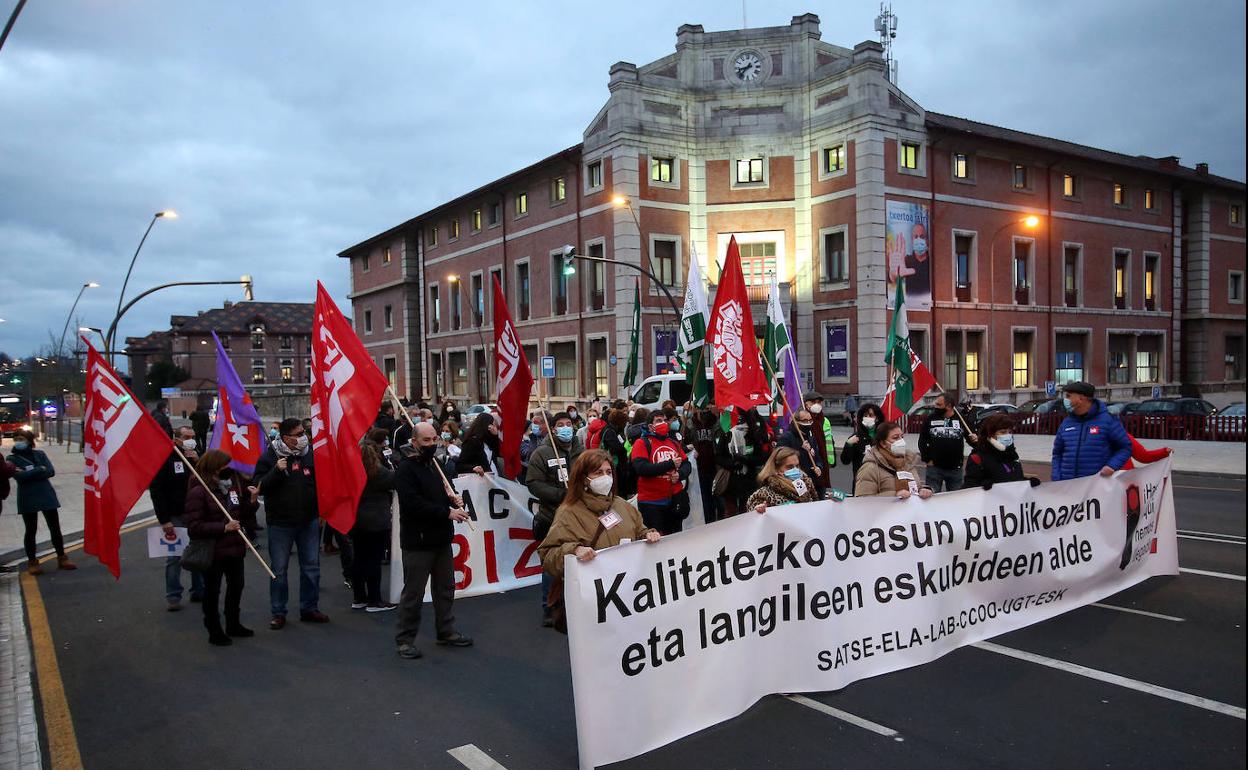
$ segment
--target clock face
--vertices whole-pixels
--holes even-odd
[[[761,75],[762,67],[762,60],[759,54],[749,51],[740,54],[736,57],[733,63],[735,73],[739,80],[746,82],[754,81]]]

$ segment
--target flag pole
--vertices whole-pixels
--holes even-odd
[[[967,421],[958,409],[956,405],[953,405],[953,411],[968,433],[977,433],[971,427]],[[947,391],[939,381],[936,381],[934,375],[933,377],[934,387],[939,390],[942,394]]]
[[[813,465],[817,467],[817,460],[809,443],[809,439],[803,432],[800,424],[796,420],[796,412],[789,403],[783,388],[778,388],[779,391],[786,408],[794,417],[792,424],[796,426],[798,434],[807,450]],[[760,359],[767,370],[772,381],[778,383],[776,375],[765,355],[760,355]]]
[[[544,422],[546,422],[546,432],[555,455],[557,471],[559,470],[558,461],[560,460],[559,451],[554,439],[552,426],[545,420],[545,416],[553,419],[553,409],[551,405],[550,396],[548,392],[546,394],[546,414],[544,415]],[[545,378],[538,378],[539,406],[543,391],[542,382]],[[566,476],[570,469],[566,467],[566,459],[563,468]],[[565,477],[563,481],[566,487],[567,481]]]
[[[174,450],[191,471],[195,477],[205,489],[210,497],[217,505],[229,522],[237,521],[230,514],[227,508],[213,492],[191,461],[183,453],[181,448],[175,443],[171,442]],[[256,557],[272,580],[276,580],[276,576],[242,529],[240,524],[240,528],[237,532],[250,550]]]
[[[387,385],[386,392],[393,404],[397,407],[404,418],[413,429],[413,436],[416,426],[416,424],[405,407],[397,397],[393,390],[393,385]],[[448,496],[453,500],[457,498],[462,499],[443,471],[439,463],[435,461],[432,463],[437,471],[444,485],[444,490]],[[468,521],[470,529],[475,530],[471,517]]]

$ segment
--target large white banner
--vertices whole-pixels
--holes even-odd
[[[542,570],[532,532],[532,521],[539,504],[524,485],[488,474],[484,478],[469,473],[451,480],[472,518],[472,525],[457,522],[452,546],[455,562],[456,598],[504,591],[540,583]],[[390,601],[398,603],[403,588],[402,553],[399,538],[400,526],[397,500],[394,505],[390,574]],[[428,586],[424,601],[431,601]]]
[[[583,769],[627,759],[737,715],[766,694],[836,690],[861,679],[931,661],[957,648],[1037,622],[1116,593],[1153,575],[1178,574],[1173,500],[1167,460],[1140,470],[1031,487],[1024,481],[918,499],[863,498],[771,508],[764,515],[745,514],[652,543],[636,542],[605,550],[587,564],[568,556],[566,591],[580,761]]]

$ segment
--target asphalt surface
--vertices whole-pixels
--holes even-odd
[[[327,626],[292,622],[281,633],[267,630],[267,580],[249,559],[243,619],[258,635],[225,649],[208,646],[197,604],[173,614],[164,610],[163,560],[147,560],[142,530],[123,536],[123,575],[120,583],[79,553],[77,573],[50,571],[39,579],[84,765],[88,768],[348,767],[361,761],[380,767],[464,768],[447,750],[473,743],[504,768],[575,768],[578,761],[566,638],[540,627],[537,588],[462,600],[455,607],[460,630],[478,640],[471,650],[435,647],[428,616],[418,643],[426,657],[408,662],[393,654],[394,613],[352,613],[335,557],[323,557],[321,606],[333,619]],[[963,648],[930,664],[858,682],[841,691],[809,694],[810,698],[896,731],[896,736],[881,735],[779,696],[768,696],[740,716],[613,768],[1021,767],[1244,767],[1245,720],[977,648]],[[1103,603],[1181,618],[1182,622],[1090,606],[991,640],[996,644],[1090,667],[1243,708],[1245,704],[1245,582],[1188,573],[1176,577],[1154,578]],[[1179,539],[1181,568],[1245,575],[1244,481],[1180,476],[1174,480],[1179,531],[1224,534],[1215,540]]]

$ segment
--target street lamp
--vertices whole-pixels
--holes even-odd
[[[156,221],[163,218],[174,219],[178,217],[177,213],[170,209],[155,212],[132,257],[119,295],[116,314],[121,316],[121,308],[132,271],[139,254]],[[111,350],[113,346],[111,337],[106,342],[106,347]]]
[[[994,232],[990,240],[989,281],[989,307],[990,319],[995,306],[995,244],[998,236],[1003,232],[1013,227],[1021,225],[1029,230],[1034,230],[1040,225],[1040,218],[1034,214],[1012,220],[1003,225]],[[989,392],[990,397],[996,386],[996,353],[994,340],[995,336],[994,332],[996,324],[990,321],[988,327],[988,336],[990,373]]]
[[[454,274],[448,274],[446,281],[454,286],[457,285],[461,296],[472,306],[472,312],[473,316],[476,320],[477,329],[480,343],[482,348],[482,355],[486,355],[487,349],[483,333],[483,314],[478,312],[477,306],[468,295],[468,290],[464,286],[458,275]],[[488,381],[488,376],[485,382],[477,383],[483,388],[482,399],[483,402],[489,402]]]
[[[58,358],[63,356],[63,348],[65,336],[77,305],[86,289],[91,288],[97,288],[101,285],[96,282],[92,281],[83,284],[79,291],[70,311],[63,328],[62,334],[58,343],[56,354]]]
[[[177,286],[226,285],[243,285],[245,296],[249,298],[253,297],[254,282],[250,275],[244,275],[237,280],[219,281],[185,281],[168,283],[156,286],[146,290],[137,295],[121,309],[111,322],[110,326],[104,336],[106,347],[106,354],[111,365],[115,357],[113,343],[120,320],[130,308],[143,298],[151,294],[164,289]]]

